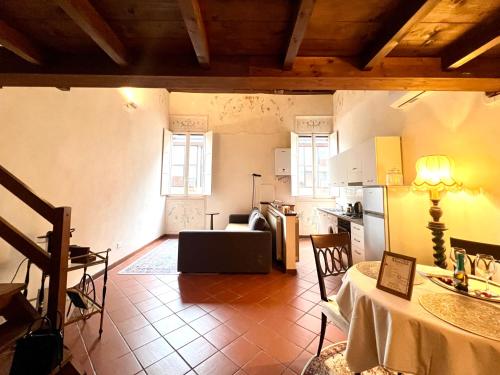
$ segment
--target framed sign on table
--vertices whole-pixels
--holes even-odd
[[[416,265],[416,258],[411,257],[400,254],[385,251],[383,256],[377,281],[377,288],[402,298],[409,300],[411,300],[415,275]]]

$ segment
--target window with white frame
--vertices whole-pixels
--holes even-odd
[[[212,131],[204,134],[194,133],[174,133],[165,129],[163,143],[162,178],[161,195],[211,195],[211,190],[212,143]]]
[[[336,134],[299,134],[291,133],[291,153],[292,171],[291,175],[292,189],[292,195],[317,198],[331,197],[329,158],[337,153]]]

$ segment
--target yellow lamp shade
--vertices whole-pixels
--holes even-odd
[[[457,190],[461,188],[462,184],[456,181],[453,176],[454,163],[452,159],[447,156],[441,155],[430,155],[419,158],[416,163],[416,167],[417,175],[412,184],[415,190],[434,191]]]

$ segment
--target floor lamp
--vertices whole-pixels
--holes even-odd
[[[260,178],[261,176],[261,174],[252,173],[252,199],[251,208],[252,210],[255,206],[254,204],[255,196],[255,179],[256,177]]]
[[[453,190],[457,190],[461,188],[461,184],[454,179],[453,174],[454,163],[452,159],[447,156],[441,155],[430,155],[422,157],[417,160],[416,167],[417,174],[415,179],[412,184],[415,190],[428,191],[432,205],[429,212],[433,220],[429,222],[427,227],[432,233],[432,237],[434,253],[434,264],[442,268],[447,268],[446,255],[443,238],[446,228],[445,224],[439,221],[442,215],[442,209],[438,206],[443,192]]]

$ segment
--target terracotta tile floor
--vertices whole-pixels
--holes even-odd
[[[297,276],[286,275],[276,269],[267,275],[119,275],[118,271],[161,242],[157,241],[121,265],[110,271],[103,338],[98,338],[98,316],[94,316],[84,324],[70,326],[66,330],[66,343],[72,349],[75,359],[88,374],[163,374],[167,375],[188,374],[240,375],[247,374],[300,374],[305,364],[316,351],[320,326],[318,303],[320,299],[312,251],[308,238],[300,242],[300,259]],[[346,338],[334,325],[329,324],[324,345]],[[329,295],[335,293],[340,285],[340,277],[329,281],[327,286]],[[102,286],[102,279],[97,279],[98,286]]]

